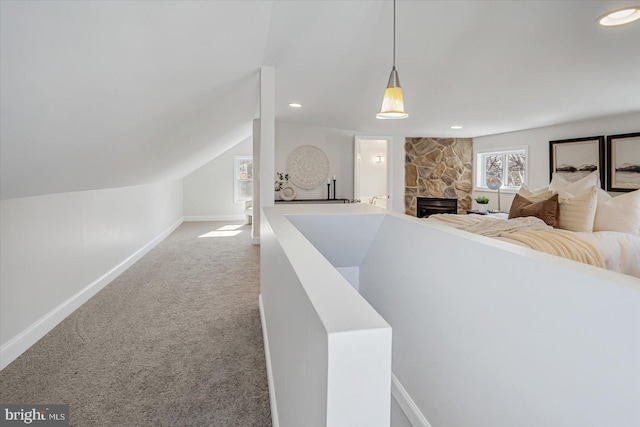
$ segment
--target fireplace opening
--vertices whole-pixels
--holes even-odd
[[[453,214],[457,214],[457,199],[439,198],[435,198],[417,197],[417,209],[416,215],[418,218],[427,217],[434,214],[442,214],[446,213]]]

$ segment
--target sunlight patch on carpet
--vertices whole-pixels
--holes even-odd
[[[206,233],[202,235],[198,236],[199,238],[212,237],[232,237],[242,233],[242,230],[237,230],[243,226],[242,224],[238,225],[225,225],[216,229],[216,230]]]
[[[242,227],[244,226],[241,224],[239,224],[234,225],[226,225],[221,227],[215,230],[222,231],[236,230]]]

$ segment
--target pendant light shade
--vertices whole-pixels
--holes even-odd
[[[391,72],[384,95],[381,110],[376,116],[377,119],[403,119],[409,116],[404,110],[404,102],[402,90],[399,80],[398,74],[395,65],[395,24],[396,20],[395,15],[395,0],[394,1],[393,39],[393,64]]]
[[[394,66],[393,66],[387,87],[384,94],[381,110],[375,117],[379,119],[402,119],[408,117],[408,115],[404,110],[404,102],[403,95],[399,80],[397,71]]]

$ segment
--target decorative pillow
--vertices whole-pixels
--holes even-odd
[[[614,197],[598,205],[595,218],[594,227],[594,231],[616,231],[640,235],[640,189],[626,194]]]
[[[517,194],[523,197],[532,202],[537,202],[549,199],[553,194],[547,187],[531,191],[523,184]]]
[[[612,199],[612,196],[604,190],[598,186],[597,191],[597,202],[598,206]]]
[[[557,173],[554,173],[549,188],[554,194],[559,192],[560,190],[564,190],[572,194],[581,194],[593,187],[601,187],[599,171],[594,171],[586,176],[574,182],[569,181]]]
[[[522,184],[520,188],[520,190],[533,194],[541,194],[546,192],[549,191],[549,187],[548,186],[537,189],[531,190],[528,188],[526,184]]]
[[[513,218],[530,216],[534,216],[543,220],[548,225],[556,227],[557,225],[558,213],[559,207],[557,194],[549,198],[549,199],[537,202],[533,202],[518,194],[516,194],[511,206],[509,214],[509,219]]]
[[[557,173],[553,173],[552,175],[552,179],[548,188],[552,192],[556,193],[561,189],[571,184],[572,183],[561,176],[561,175]]]
[[[579,232],[593,232],[594,220],[596,214],[597,202],[597,191],[596,187],[592,187],[591,189],[577,196],[574,195],[564,190],[560,190],[559,194],[559,208],[560,212],[559,217],[558,228]]]

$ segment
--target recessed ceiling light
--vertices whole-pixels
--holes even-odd
[[[451,129],[458,130],[463,128],[462,126],[458,125],[454,125],[450,127]]]
[[[640,6],[635,6],[629,7],[623,9],[610,12],[602,16],[598,19],[599,24],[603,26],[617,26],[627,24],[640,19]]]
[[[297,103],[289,103],[288,105],[293,108],[301,108],[302,106],[301,104]]]

